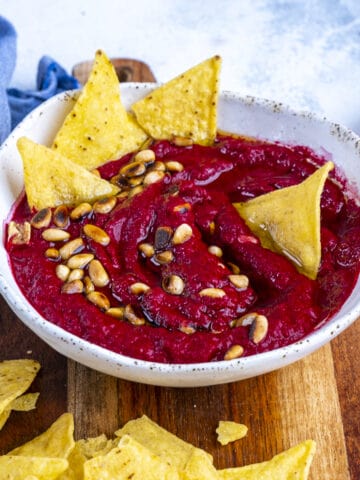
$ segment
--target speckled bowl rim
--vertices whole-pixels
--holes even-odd
[[[360,280],[338,314],[329,321],[300,341],[271,351],[233,360],[190,364],[168,364],[139,360],[116,353],[77,337],[43,318],[25,299],[12,276],[8,260],[0,262],[0,291],[11,308],[25,324],[47,343],[60,353],[89,367],[120,378],[154,385],[178,387],[196,387],[227,383],[252,377],[275,370],[290,364],[306,356],[327,343],[351,325],[360,315]],[[220,96],[219,109],[219,129],[247,135],[253,134],[253,127],[247,125],[246,115],[255,108],[273,121],[280,115],[287,119],[296,119],[296,122],[310,122],[315,126],[322,127],[339,142],[344,142],[356,158],[360,167],[360,138],[349,129],[309,112],[296,112],[287,106],[265,99],[241,95],[235,92],[223,91]],[[4,163],[9,149],[14,147],[18,137],[29,133],[33,125],[48,111],[56,111],[59,104],[70,101],[70,106],[78,93],[72,90],[53,97],[29,114],[16,128],[0,148],[0,185],[4,180]],[[124,105],[128,108],[130,104],[154,88],[155,84],[129,83],[121,85],[121,92]],[[222,123],[221,118],[234,103],[244,110],[244,123],[235,130],[231,128],[231,121]],[[360,182],[360,176],[355,168],[351,183],[358,193]],[[0,249],[0,259],[7,258],[3,240]],[[8,212],[1,219],[2,236]],[[280,128],[278,138],[272,136],[272,140],[283,141]],[[260,132],[258,136],[264,139],[268,137]],[[32,136],[33,140],[40,141]]]

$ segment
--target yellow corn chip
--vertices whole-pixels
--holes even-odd
[[[328,173],[334,166],[332,162],[328,162],[305,180],[297,185],[273,191],[243,203],[234,203],[235,207],[254,234],[258,236],[263,247],[282,254],[292,261],[298,270],[311,279],[316,278],[321,258],[320,223],[320,198]]]
[[[29,393],[19,397],[14,400],[13,401],[10,405],[11,410],[18,411],[29,411],[36,408],[36,403],[39,396],[39,393]]]
[[[39,363],[33,360],[27,359],[19,359],[17,360],[9,360],[0,362],[0,415],[2,415],[4,411],[11,410],[11,403],[24,392],[27,390],[33,381],[40,367]],[[5,418],[6,414],[1,418]]]
[[[242,438],[246,436],[248,430],[247,426],[236,422],[230,421],[219,421],[219,425],[215,432],[218,434],[217,440],[223,445],[226,445],[231,442],[235,441]]]
[[[83,480],[84,464],[87,459],[85,455],[82,452],[80,447],[77,441],[74,447],[67,458],[68,464],[68,468],[59,476],[58,480]]]
[[[217,126],[217,111],[219,80],[221,61],[220,56],[214,56],[199,64],[161,86],[139,101],[131,106],[139,123],[149,135],[155,139],[170,139],[174,136],[190,138],[196,143],[207,145],[212,143],[215,139]]]
[[[219,479],[224,480],[307,480],[311,464],[316,448],[315,442],[311,440],[307,440],[275,456],[269,461],[242,467],[238,467],[221,470],[218,470]]]
[[[7,409],[6,409],[1,413],[0,414],[0,431],[2,428],[5,424],[10,415],[11,411],[11,409],[9,408]]]
[[[106,480],[119,478],[137,480],[179,480],[180,478],[176,469],[136,441],[128,435],[124,435],[117,446],[104,456],[97,456],[84,463],[84,480]]]
[[[75,444],[73,436],[74,428],[73,416],[69,413],[65,413],[58,418],[45,432],[26,443],[9,452],[8,455],[17,456],[30,456],[67,458],[69,454],[73,449]]]
[[[191,444],[186,442],[164,429],[144,415],[141,418],[127,422],[122,429],[116,431],[115,435],[122,437],[128,435],[145,447],[149,449],[153,453],[179,470],[184,470],[196,447]],[[211,455],[207,454],[211,461],[212,461]]]
[[[66,157],[88,169],[92,169],[108,161],[119,157],[131,151],[138,149],[145,140],[147,136],[132,116],[127,113],[121,102],[118,77],[113,66],[105,54],[100,50],[96,52],[95,61],[89,78],[73,108],[64,121],[53,142],[53,148]]]
[[[6,456],[0,456],[0,480],[27,480],[31,478],[38,480],[56,480],[60,474],[66,470],[68,464],[67,460],[58,458],[11,456],[4,455]]]
[[[92,437],[84,439],[78,440],[76,443],[79,447],[84,456],[89,459],[99,455],[104,455],[117,445],[120,439],[112,440],[107,438],[105,434],[103,434],[96,437]]]
[[[184,480],[218,480],[218,473],[211,460],[208,453],[203,450],[198,448],[194,448],[194,450],[186,465],[184,469],[181,473],[181,477]]]
[[[23,161],[25,190],[30,208],[34,208],[38,210],[48,207],[54,207],[61,204],[75,205],[84,202],[92,202],[103,197],[116,194],[119,190],[116,186],[102,179],[64,157],[58,153],[42,145],[36,143],[25,137],[18,139],[17,145]]]

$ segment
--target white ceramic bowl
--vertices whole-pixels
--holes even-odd
[[[0,252],[0,291],[12,309],[27,326],[57,351],[87,366],[114,376],[139,382],[164,386],[187,387],[221,384],[256,376],[285,366],[313,352],[339,334],[360,316],[360,279],[351,295],[338,313],[333,319],[301,341],[286,347],[253,356],[233,360],[185,365],[177,364],[170,365],[138,360],[117,354],[78,338],[49,322],[39,314],[25,299],[13,278],[4,246],[1,241]],[[218,126],[221,130],[292,144],[307,145],[317,152],[330,152],[333,160],[350,181],[354,192],[360,191],[360,138],[349,130],[308,113],[296,113],[284,106],[266,100],[240,96],[235,93],[224,92],[220,95]],[[24,135],[40,143],[49,144],[72,106],[77,93],[69,92],[52,98],[30,114],[14,131],[0,149],[0,191],[1,219],[0,224],[1,238],[4,238],[4,223],[11,208],[23,187],[22,163],[16,148],[16,139]],[[122,100],[127,107],[155,87],[150,84],[121,84]]]

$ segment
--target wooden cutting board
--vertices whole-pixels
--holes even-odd
[[[74,413],[76,439],[105,433],[110,435],[126,421],[145,414],[175,434],[212,454],[217,468],[223,468],[264,461],[283,450],[308,438],[316,440],[317,450],[311,470],[310,480],[360,480],[360,321],[356,323],[332,342],[305,359],[278,371],[248,380],[219,386],[183,389],[148,386],[114,378],[89,369],[56,353],[18,320],[1,297],[0,299],[0,360],[16,358],[33,358],[40,361],[42,368],[30,390],[41,392],[36,410],[29,412],[13,412],[0,434],[0,455],[42,432],[63,412],[68,411]],[[224,447],[217,443],[215,431],[219,420],[231,420],[245,423],[249,428],[248,435],[243,439]],[[118,69],[123,65],[131,69],[131,81],[154,81],[153,74],[147,66],[128,59],[118,59]]]

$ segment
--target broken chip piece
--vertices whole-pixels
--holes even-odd
[[[255,198],[243,203],[234,203],[235,208],[255,235],[260,239],[262,246],[285,256],[295,265],[299,272],[312,279],[316,278],[321,258],[320,223],[320,198],[328,174],[334,167],[333,162],[328,162],[299,184],[273,191]]]
[[[307,480],[311,464],[316,448],[316,443],[312,440],[307,440],[273,457],[271,460],[260,463],[248,465],[243,467],[238,467],[218,470],[218,478],[221,480],[236,480],[240,479],[245,480],[273,479],[280,480],[280,479],[287,480]]]
[[[116,194],[119,190],[116,186],[107,181],[102,179],[53,150],[45,146],[36,143],[26,137],[22,137],[18,140],[17,145],[23,161],[25,190],[30,208],[34,208],[37,210],[48,207],[53,207],[64,204],[71,205],[78,204],[82,202],[92,202],[108,196]]]
[[[73,436],[74,428],[74,423],[72,414],[68,413],[64,413],[44,432],[28,442],[14,449],[8,453],[8,455],[30,457],[48,457],[67,458],[69,454],[72,450],[75,444]]]
[[[73,108],[66,117],[63,124],[55,137],[52,147],[59,153],[86,168],[90,170],[99,166],[110,160],[117,158],[139,148],[147,138],[146,134],[131,115],[127,113],[121,101],[118,77],[112,64],[104,52],[99,49],[96,53],[94,64],[88,80],[78,98]]]
[[[193,67],[181,75],[160,86],[145,97],[131,106],[139,123],[150,136],[155,139],[166,139],[171,140],[175,137],[189,139],[195,143],[206,145],[212,144],[216,136],[217,122],[217,109],[221,60],[220,56],[214,56]]]
[[[84,465],[84,480],[106,480],[112,478],[120,478],[136,480],[141,480],[145,479],[154,480],[162,479],[169,480],[180,480],[181,477],[175,467],[165,461],[128,435],[124,435],[119,442],[117,446],[104,455],[97,456],[87,461]]]
[[[36,361],[29,359],[16,359],[14,360],[8,360],[0,362],[0,428],[4,425],[13,407],[13,402],[20,397],[30,386],[40,368],[40,364]]]
[[[60,458],[17,456],[3,455],[5,456],[0,456],[0,478],[5,480],[9,479],[16,480],[55,480],[59,478],[59,475],[66,471],[68,467],[68,463],[66,459]]]
[[[218,429],[217,427],[216,432],[218,436],[217,439],[222,445],[226,445],[231,442],[233,442],[246,436],[248,429],[246,425],[231,421],[219,421]]]

